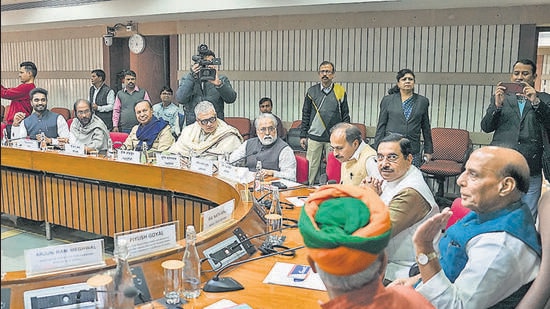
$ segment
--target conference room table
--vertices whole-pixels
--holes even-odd
[[[1,204],[2,212],[31,219],[65,226],[111,237],[118,233],[170,222],[178,222],[178,243],[181,247],[131,259],[130,266],[141,270],[150,298],[136,308],[162,308],[164,271],[161,265],[163,261],[182,258],[185,247],[184,233],[186,225],[193,224],[199,228],[202,223],[200,214],[232,199],[236,202],[232,219],[211,230],[201,231],[197,236],[197,247],[200,258],[204,257],[203,251],[231,237],[235,228],[240,228],[248,237],[263,233],[266,228],[258,208],[258,203],[253,203],[248,194],[249,184],[241,184],[183,169],[167,168],[144,164],[135,164],[108,160],[102,157],[66,155],[55,151],[35,151],[1,146],[2,199]],[[262,283],[276,262],[307,265],[307,249],[297,249],[294,257],[276,255],[252,261],[224,270],[219,277],[228,276],[238,281],[245,289],[237,291],[217,293],[201,291],[201,295],[180,307],[186,308],[203,308],[225,299],[254,308],[318,308],[320,302],[325,302],[329,299],[326,291],[267,283]],[[2,297],[8,295],[11,308],[24,308],[23,295],[26,291],[86,282],[90,278],[113,270],[116,265],[113,258],[106,258],[103,266],[30,276],[24,270],[9,272],[2,277]],[[303,240],[297,228],[292,227],[282,231],[286,238],[284,246],[291,248],[302,246]],[[280,191],[281,200],[285,202],[287,197],[308,195],[315,189],[303,186]],[[217,274],[208,263],[202,263],[201,281],[203,285]],[[283,213],[284,218],[297,220],[302,207],[290,207],[285,203]],[[250,240],[257,249],[264,240],[264,236]],[[260,256],[260,251],[250,255],[246,254],[236,261],[240,261]]]

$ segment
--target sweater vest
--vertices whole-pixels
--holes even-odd
[[[271,170],[280,171],[279,162],[279,156],[283,148],[289,146],[284,141],[279,138],[272,144],[267,146],[262,144],[261,143],[258,137],[247,140],[246,150],[246,154],[250,154],[259,149],[259,152],[255,155],[250,156],[246,160],[246,165],[250,171],[254,171],[257,161],[262,161],[262,168]]]
[[[99,89],[99,91],[96,97],[95,102],[93,101],[94,91],[95,93],[95,88],[93,85],[90,89],[90,102],[95,103],[99,106],[102,106],[107,105],[107,98],[108,94],[111,89],[105,84],[103,84]],[[101,112],[97,111],[94,113],[100,117],[104,122],[109,130],[113,128],[112,121],[112,111],[106,112]]]
[[[506,208],[498,210],[494,212],[480,215],[473,211],[468,214],[449,228],[445,236],[440,240],[439,245],[441,256],[440,260],[441,266],[450,281],[454,282],[465,266],[468,260],[466,249],[466,245],[471,238],[484,233],[501,232],[505,232],[517,238],[523,242],[536,252],[540,257],[541,253],[541,247],[538,241],[538,237],[532,216],[527,206],[519,201],[517,201]]]
[[[57,120],[59,116],[59,114],[52,112],[48,110],[45,110],[40,118],[36,112],[32,114],[24,120],[25,126],[27,130],[27,135],[32,139],[36,139],[36,135],[44,132],[45,136],[49,138],[57,138],[58,136]]]
[[[119,126],[122,130],[132,130],[133,126],[138,124],[136,116],[134,107],[137,102],[143,100],[145,96],[145,89],[140,89],[139,91],[135,91],[130,94],[127,92],[122,90],[118,92],[118,96],[121,103],[120,111]]]

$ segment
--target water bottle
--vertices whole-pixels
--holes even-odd
[[[146,142],[143,142],[142,145],[142,163],[148,164],[149,162],[148,150],[148,146]]]
[[[115,149],[113,147],[113,141],[110,139],[108,139],[107,142],[107,159],[111,160],[115,159]]]
[[[186,246],[183,257],[184,266],[183,273],[183,296],[186,298],[197,298],[200,294],[200,286],[201,282],[200,277],[201,273],[200,266],[200,261],[196,246],[195,244],[196,240],[196,233],[195,229],[193,225],[188,225],[186,229]]]
[[[262,165],[261,161],[258,160],[256,164],[256,169],[254,183],[254,191],[257,192],[261,193],[263,189],[263,185],[264,179],[262,171]]]
[[[128,260],[129,251],[127,241],[126,239],[118,239],[117,245],[115,253],[116,267],[113,280],[114,284],[114,298],[115,308],[134,308],[134,298],[128,297],[124,294],[128,289],[134,287],[133,276],[131,272]]]
[[[46,151],[47,149],[46,137],[43,131],[42,133],[41,131],[40,135],[40,139],[39,144],[41,151]]]
[[[266,239],[266,243],[273,245],[281,245],[283,242],[283,237],[281,228],[283,227],[283,218],[279,195],[279,190],[277,187],[273,186],[271,207],[265,216],[266,220],[267,228],[266,232],[268,233]]]

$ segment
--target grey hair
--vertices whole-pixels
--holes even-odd
[[[259,124],[259,122],[261,119],[268,118],[272,121],[276,129],[278,122],[274,115],[270,113],[260,113],[262,114],[258,115],[254,121],[254,124],[255,128],[258,128]]]
[[[201,101],[196,105],[194,109],[195,115],[197,115],[200,113],[206,113],[210,111],[214,111],[215,114],[216,112],[214,105],[211,102],[207,101]]]
[[[375,261],[367,268],[357,273],[346,276],[342,276],[330,274],[320,269],[318,265],[315,265],[317,272],[325,285],[328,291],[349,292],[360,288],[374,280],[378,280],[381,268],[383,265],[385,257],[385,253],[381,253]]]

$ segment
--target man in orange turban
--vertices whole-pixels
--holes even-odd
[[[382,279],[387,261],[384,250],[391,236],[391,223],[388,209],[375,192],[371,189],[345,185],[328,185],[320,188],[309,197],[302,211],[299,222],[299,228],[308,251],[311,267],[319,274],[327,289],[331,300],[320,307],[325,308],[434,308],[425,298],[410,287],[398,286],[387,288],[383,286]]]

